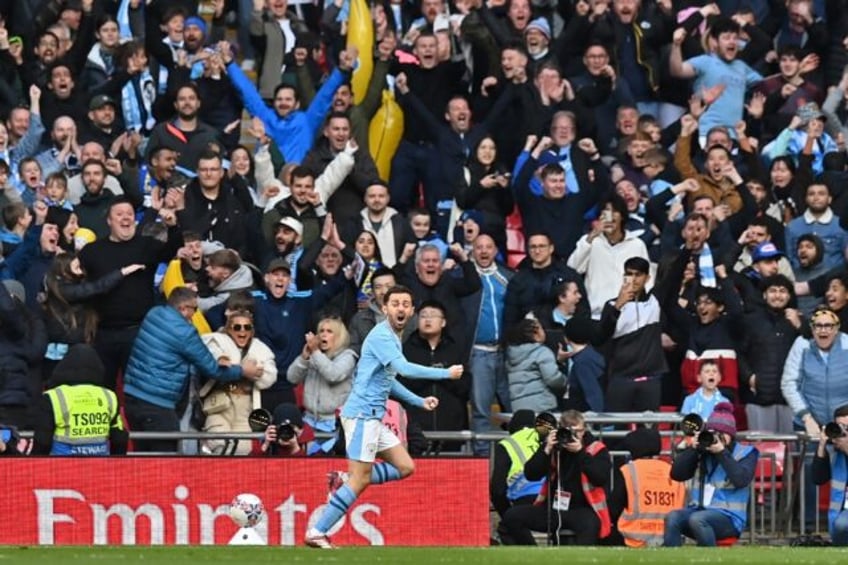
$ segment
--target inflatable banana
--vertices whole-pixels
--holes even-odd
[[[366,0],[350,0],[350,13],[347,26],[347,47],[357,46],[359,53],[358,64],[352,75],[351,86],[355,105],[361,103],[366,94],[373,71],[374,31],[372,16]]]
[[[369,131],[369,151],[377,167],[381,178],[387,181],[390,177],[391,163],[393,157],[396,152],[402,137],[404,120],[403,112],[390,90],[384,90],[381,105],[370,122]]]
[[[185,286],[185,282],[182,275],[181,266],[181,261],[178,259],[173,259],[168,265],[161,285],[161,289],[166,298],[169,296],[173,289],[181,286]],[[201,335],[209,333],[212,331],[205,317],[201,311],[197,309],[192,318],[192,323]]]

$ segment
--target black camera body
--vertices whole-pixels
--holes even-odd
[[[713,431],[709,430],[703,430],[698,434],[697,439],[697,445],[699,450],[705,450],[718,441],[718,437]]]
[[[576,437],[572,429],[567,427],[558,427],[556,430],[556,447],[560,449],[564,448],[566,445],[575,441]]]
[[[837,438],[845,437],[848,433],[843,425],[836,422],[830,422],[825,425],[824,429],[824,433],[826,437],[830,440],[839,439]]]
[[[277,439],[283,441],[289,441],[295,437],[296,432],[292,424],[288,421],[284,421],[283,423],[277,425],[276,434],[277,432]]]
[[[703,451],[715,443],[718,439],[717,435],[712,431],[704,428],[705,423],[702,417],[694,412],[685,416],[680,424],[684,435],[691,437],[696,437],[696,445],[698,449]]]

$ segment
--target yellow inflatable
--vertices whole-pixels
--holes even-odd
[[[366,0],[351,0],[349,16],[347,24],[347,47],[357,46],[359,53],[358,66],[352,75],[351,86],[355,105],[361,103],[366,94],[373,71],[374,31],[372,16]]]
[[[179,259],[174,259],[169,263],[161,284],[161,289],[166,298],[169,296],[173,289],[185,285],[181,270],[181,263]],[[200,335],[213,332],[212,331],[203,313],[197,310],[192,317],[192,322]]]
[[[401,140],[404,125],[403,112],[390,90],[383,90],[382,104],[375,114],[370,123],[369,130],[369,150],[380,174],[381,178],[387,181],[390,177],[391,162]]]

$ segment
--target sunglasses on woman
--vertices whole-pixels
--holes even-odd
[[[252,331],[253,329],[253,325],[251,324],[233,324],[231,328],[235,331]]]

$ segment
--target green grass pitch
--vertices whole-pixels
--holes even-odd
[[[350,564],[463,564],[486,565],[566,563],[570,565],[581,564],[681,564],[685,563],[804,564],[835,564],[848,562],[848,548],[801,548],[746,546],[730,548],[705,549],[688,546],[676,549],[631,550],[624,548],[588,548],[584,547],[540,548],[441,548],[363,547],[340,548],[334,551],[284,547],[179,547],[99,546],[95,547],[0,547],[0,563],[28,564],[53,563],[58,565],[83,563],[90,564],[118,564],[145,563],[149,564],[192,563],[238,563],[250,565],[257,563],[297,564],[316,563],[345,565]]]

